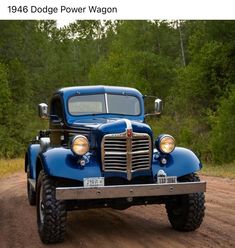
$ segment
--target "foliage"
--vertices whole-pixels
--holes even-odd
[[[200,172],[200,174],[210,176],[222,177],[227,178],[235,179],[235,164],[234,162],[232,163],[220,165],[210,164],[205,164]]]
[[[217,162],[222,163],[226,163],[234,161],[235,147],[234,137],[235,131],[235,124],[234,126],[235,120],[235,87],[233,87],[227,98],[223,98],[219,107],[217,111],[211,118],[212,125],[211,138],[211,143],[213,155],[213,159]]]
[[[235,133],[234,125],[235,93],[234,87],[235,79],[235,21],[96,21],[92,21],[78,21],[59,29],[54,21],[0,21],[0,157],[15,157],[23,155],[29,140],[36,135],[38,129],[46,128],[47,123],[41,121],[36,117],[37,103],[42,102],[47,102],[55,90],[60,87],[78,85],[97,84],[127,86],[138,88],[143,94],[158,96],[164,100],[164,113],[157,122],[155,118],[148,117],[148,121],[152,127],[156,136],[160,133],[171,133],[176,139],[178,145],[190,148],[202,159],[211,162],[233,162],[235,158],[235,149],[234,145]],[[148,107],[152,105],[151,98],[145,102]]]

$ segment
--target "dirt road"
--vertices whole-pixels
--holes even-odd
[[[160,205],[133,207],[125,211],[121,211],[110,209],[103,209],[69,212],[68,219],[67,235],[64,243],[55,245],[50,245],[50,247],[83,248],[128,248],[132,247],[136,248],[145,247],[171,248],[188,247],[235,247],[235,180],[210,177],[203,177],[208,183],[208,189],[206,195],[206,215],[203,224],[196,232],[184,233],[174,231],[170,226],[167,219],[164,206]],[[37,232],[35,207],[29,206],[26,196],[26,185],[25,176],[22,172],[0,180],[0,248],[34,248],[49,247],[41,243]]]

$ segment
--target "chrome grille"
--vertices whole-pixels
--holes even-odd
[[[109,172],[127,172],[127,177],[130,181],[133,172],[138,171],[145,170],[149,170],[151,161],[152,151],[152,145],[150,136],[148,134],[138,133],[133,133],[133,137],[127,137],[126,132],[118,134],[111,134],[105,135],[102,141],[102,162],[103,170]]]

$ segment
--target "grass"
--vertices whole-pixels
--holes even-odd
[[[24,171],[24,159],[22,158],[18,158],[16,159],[0,159],[0,178],[4,177],[5,176],[9,175],[15,172],[22,171]]]
[[[235,176],[235,162],[232,162],[234,163],[220,165],[216,165],[206,164],[204,165],[202,170],[201,170],[200,174],[204,175],[213,176],[222,177],[233,178],[234,180]]]
[[[203,167],[202,171],[200,171],[200,174],[204,175],[213,176],[235,178],[235,161],[234,163],[221,165],[217,165],[205,164]],[[11,174],[15,172],[22,171],[24,171],[24,160],[23,158],[19,158],[17,159],[0,159],[0,178]]]

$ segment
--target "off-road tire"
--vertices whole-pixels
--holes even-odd
[[[65,202],[56,200],[55,193],[56,185],[56,181],[50,177],[43,171],[41,171],[38,178],[37,185],[36,195],[37,215],[38,232],[43,243],[47,244],[52,243],[58,243],[63,241],[65,236],[66,228],[66,219],[67,215],[66,206]],[[43,218],[40,216],[43,215]]]
[[[175,230],[182,231],[193,231],[197,229],[201,224],[203,220],[205,208],[205,197],[203,192],[194,193],[185,195],[172,196],[166,203],[166,208],[169,220],[172,226]],[[180,182],[191,182],[200,181],[200,178],[196,174],[192,173],[182,177],[177,180]]]
[[[29,165],[27,168],[27,191],[28,201],[31,206],[37,205],[36,204],[36,193],[32,187],[28,180],[30,177]]]

